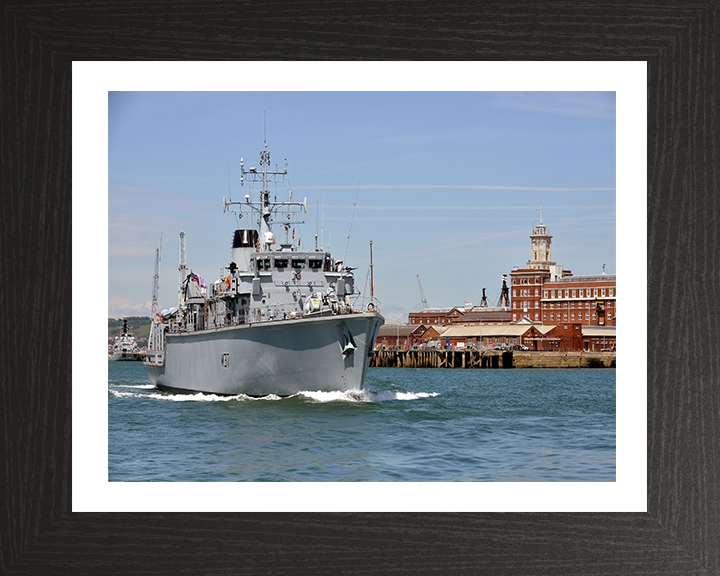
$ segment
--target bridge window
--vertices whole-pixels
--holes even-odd
[[[275,267],[281,270],[288,267],[288,259],[284,258],[276,258],[275,261]]]
[[[319,269],[322,267],[323,261],[319,259],[310,259],[309,262],[309,268],[312,269]]]
[[[303,269],[306,267],[306,263],[305,259],[292,258],[292,268],[295,269]]]

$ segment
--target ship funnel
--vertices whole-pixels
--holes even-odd
[[[254,252],[259,239],[258,231],[251,229],[239,229],[234,232],[232,251],[232,261],[237,265],[239,269],[245,271],[249,270],[249,266],[251,254]]]

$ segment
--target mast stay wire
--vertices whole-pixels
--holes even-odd
[[[343,263],[345,263],[346,258],[349,245],[349,242],[353,223],[358,194],[362,175],[362,171],[361,170],[356,191],[350,223],[346,244],[345,250],[343,258]]]

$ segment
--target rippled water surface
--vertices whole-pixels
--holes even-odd
[[[242,396],[182,395],[159,392],[150,382],[141,362],[108,362],[108,459],[110,481],[271,481],[406,482],[615,481],[615,369],[508,370],[496,369],[467,370],[370,368],[364,390],[344,393],[305,392],[288,398],[269,397],[258,399]]]

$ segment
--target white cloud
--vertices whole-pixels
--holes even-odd
[[[117,296],[109,297],[108,308],[108,318],[118,318],[122,316],[138,316],[149,315],[151,310],[151,302],[140,303],[134,302],[131,299]]]

